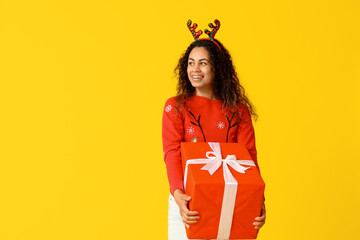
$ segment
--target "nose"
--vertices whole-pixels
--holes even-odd
[[[195,65],[194,63],[194,71],[196,72],[200,71],[200,66],[197,62]]]

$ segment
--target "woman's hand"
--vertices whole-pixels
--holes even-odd
[[[180,210],[180,214],[183,222],[186,227],[189,228],[189,224],[191,224],[196,223],[199,218],[200,218],[197,211],[189,211],[188,207],[188,203],[191,199],[191,197],[185,194],[184,193],[182,190],[178,189],[177,188],[174,192],[174,198]]]
[[[255,229],[260,229],[265,223],[266,215],[266,211],[264,201],[262,207],[261,216],[259,217],[257,217],[254,219],[257,221],[252,224],[255,225]]]

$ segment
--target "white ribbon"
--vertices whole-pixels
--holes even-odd
[[[244,167],[240,165],[256,166],[252,160],[237,160],[235,155],[229,155],[224,159],[222,159],[220,144],[217,142],[208,142],[209,145],[213,151],[208,151],[206,154],[207,159],[193,159],[187,160],[185,168],[184,179],[184,188],[186,188],[187,175],[188,169],[188,164],[207,164],[200,169],[203,170],[207,170],[211,175],[218,170],[222,164],[223,168],[223,171],[225,183],[224,194],[223,199],[220,219],[218,232],[217,239],[229,239],[231,229],[234,210],[237,190],[237,182],[229,170],[228,165],[229,165],[235,170],[241,173],[245,173],[245,171],[250,167]]]

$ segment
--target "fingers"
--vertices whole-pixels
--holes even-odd
[[[259,229],[265,224],[266,214],[265,216],[265,211],[263,211],[263,215],[259,217],[256,217],[255,220],[257,221],[252,224],[255,226],[255,229]]]
[[[183,193],[180,194],[177,194],[178,198],[178,203],[180,210],[180,214],[183,222],[186,227],[189,228],[189,224],[192,224],[197,222],[200,217],[198,216],[198,212],[196,211],[190,211],[188,208],[188,203],[191,199],[191,196],[189,196]]]
[[[266,217],[266,213],[265,208],[262,212],[262,215],[260,217],[256,217],[255,220],[258,221],[265,221]]]
[[[184,223],[189,224],[193,224],[197,222],[200,217],[198,216],[190,216],[182,215],[182,219]]]
[[[265,221],[260,221],[262,222],[254,222],[253,224],[255,227],[255,229],[260,229],[265,223]]]
[[[254,219],[257,221],[265,221],[266,216],[264,214],[263,216],[257,217]]]
[[[184,224],[187,228],[189,228],[189,224],[193,224],[197,222],[200,217],[199,215],[198,217],[198,212],[196,211],[190,211],[187,207],[185,200],[180,209],[180,214],[182,218],[182,220]]]
[[[199,219],[198,212],[196,211],[190,211],[187,209],[181,212],[183,213],[180,215],[186,216],[186,219],[191,219],[191,220],[195,219]]]
[[[266,214],[265,204],[263,203],[262,207],[261,216],[259,217],[255,217],[255,221],[257,221],[252,224],[255,226],[255,229],[259,229],[265,224]]]
[[[198,217],[198,212],[196,211],[190,211],[186,208],[182,208],[180,213],[181,213],[182,218],[183,222],[190,224],[194,223],[198,222],[197,221],[200,217],[199,215]]]
[[[198,212],[196,211],[188,211],[187,210],[186,215],[191,216],[197,216],[198,214]]]
[[[197,222],[200,217],[199,216],[193,217],[189,217],[185,215],[182,215],[182,220],[185,226],[188,228],[190,227],[189,224],[193,224]]]
[[[181,197],[182,200],[187,201],[187,202],[191,200],[191,196],[189,196],[185,194],[184,193]]]
[[[264,203],[262,206],[261,216],[260,217],[256,217],[255,220],[258,221],[265,221],[266,217],[266,211]]]

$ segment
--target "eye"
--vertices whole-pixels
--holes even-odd
[[[206,65],[206,62],[201,62],[201,65]]]
[[[193,66],[194,64],[194,62],[188,62],[188,66],[189,65]]]

